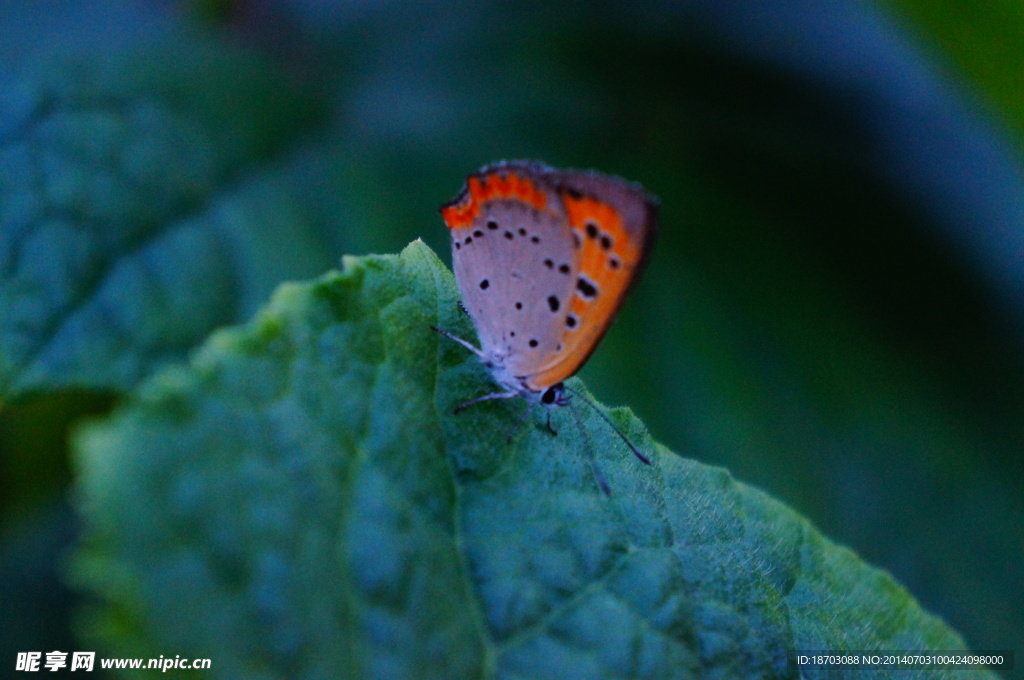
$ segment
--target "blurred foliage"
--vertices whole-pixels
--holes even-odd
[[[311,283],[284,285],[251,325],[216,333],[187,366],[159,373],[109,422],[82,430],[79,461],[86,548],[78,554],[75,577],[106,601],[86,629],[106,648],[151,658],[172,647],[215,660],[215,676],[248,678],[509,677],[761,678],[794,675],[793,649],[959,649],[965,642],[885,575],[829,541],[786,507],[715,468],[684,459],[652,443],[626,409],[611,415],[653,459],[652,467],[641,466],[605,422],[589,409],[556,414],[557,439],[538,417],[508,446],[505,432],[524,405],[492,402],[458,417],[452,406],[489,389],[490,377],[476,357],[427,329],[434,323],[472,339],[470,322],[458,309],[455,279],[422,243],[413,243],[401,255],[346,259],[344,270]],[[590,460],[610,479],[611,496],[602,493]]]
[[[245,177],[312,125],[316,109],[269,64],[254,55],[183,36],[176,41],[128,52],[100,53],[91,59],[55,58],[11,83],[1,116],[5,123],[0,160],[0,255],[0,397],[7,401],[31,392],[82,389],[126,390],[162,363],[179,359],[218,325],[240,321],[252,313],[281,279],[314,273],[329,265],[326,244],[284,180],[275,176]]]
[[[903,24],[932,48],[932,55],[947,66],[951,76],[999,113],[1001,119],[1015,128],[1014,138],[1019,146],[1024,141],[1024,99],[1021,95],[1019,74],[1024,70],[1024,5],[1009,0],[981,3],[965,3],[954,0],[925,1],[919,0],[885,0],[895,18],[903,20]]]
[[[139,4],[7,3],[0,26],[0,262],[4,267],[0,366],[6,398],[0,406],[0,469],[16,471],[1,535],[12,542],[38,531],[33,563],[58,559],[68,530],[58,498],[67,475],[61,433],[37,455],[22,444],[53,420],[55,434],[95,407],[64,395],[100,392],[114,401],[158,366],[179,360],[217,325],[240,322],[260,307],[277,281],[320,273],[342,253],[395,252],[417,236],[444,253],[447,237],[435,209],[457,191],[466,172],[498,158],[535,157],[561,167],[592,167],[640,181],[663,201],[663,234],[646,277],[581,377],[600,399],[631,405],[657,438],[685,457],[722,466],[796,508],[834,539],[888,571],[977,648],[1024,649],[1024,261],[1019,140],[994,125],[992,116],[1019,127],[1020,11],[1013,4],[887,2],[884,12],[860,3],[749,2],[561,5],[457,2],[442,13],[420,3],[259,2],[195,4],[204,22],[227,17],[208,34],[182,31],[188,12],[142,11]],[[149,148],[148,192],[125,180],[125,150]],[[135,312],[116,326],[104,315],[107,301],[136,301]],[[39,586],[8,606],[31,613]],[[199,238],[189,246],[173,239],[187,224]],[[141,235],[142,250],[118,243],[125,234]],[[161,272],[146,258],[179,258]],[[93,93],[120,102],[117,117]],[[148,111],[147,128],[130,112]],[[8,549],[5,560],[31,558]],[[61,342],[38,342],[60,330]]]

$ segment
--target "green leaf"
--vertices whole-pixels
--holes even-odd
[[[310,276],[331,266],[318,224],[305,213],[277,162],[317,120],[319,104],[261,58],[191,34],[130,50],[110,51],[100,46],[82,53],[38,60],[0,85],[0,402],[25,394],[69,389],[124,390],[162,364],[180,359],[217,327],[247,319],[282,279]]]
[[[187,365],[157,373],[111,420],[82,429],[77,440],[80,507],[88,527],[75,564],[75,578],[107,603],[92,614],[90,630],[119,656],[167,654],[211,658],[217,678],[424,677],[579,678],[602,677],[798,677],[786,659],[793,649],[956,649],[965,642],[889,577],[828,540],[793,511],[720,470],[681,457],[652,442],[627,408],[609,412],[616,423],[655,463],[643,466],[590,408],[558,409],[553,416],[558,437],[550,436],[539,413],[506,445],[505,435],[525,407],[520,400],[482,403],[455,417],[452,406],[494,388],[477,358],[429,329],[432,323],[472,339],[470,321],[458,311],[455,281],[431,251],[417,241],[400,255],[347,258],[344,270],[311,283],[283,285],[260,315],[244,327],[219,331]],[[589,463],[593,458],[614,492],[609,498],[600,491]]]

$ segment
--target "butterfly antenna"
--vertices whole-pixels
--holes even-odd
[[[607,497],[611,497],[612,493],[611,489],[600,470],[597,464],[596,457],[591,439],[586,429],[578,412],[570,402],[568,405],[574,419],[585,440],[587,457],[595,480],[602,491]]]
[[[608,416],[603,413],[598,407],[577,390],[565,385],[566,390],[576,395],[604,420],[619,436],[639,460],[648,465],[652,464],[650,459],[641,453],[639,450],[611,420]]]

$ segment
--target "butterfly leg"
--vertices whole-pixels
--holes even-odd
[[[557,431],[552,427],[551,422],[551,413],[549,410],[547,414],[546,426],[548,430],[552,435],[557,436]]]
[[[507,444],[511,444],[514,435],[524,423],[533,411],[533,407],[528,407],[526,411],[523,415],[509,431],[506,437]]]
[[[611,497],[612,493],[610,486],[597,466],[596,460],[591,459],[590,464],[592,474],[602,492],[608,497]]]
[[[519,396],[518,392],[511,391],[507,392],[492,393],[475,398],[460,404],[454,409],[453,413],[457,414],[469,406],[483,401],[497,399],[505,399]]]
[[[440,334],[458,343],[482,359],[485,359],[483,352],[468,342],[444,330],[431,325],[430,328]]]
[[[612,497],[612,491],[604,476],[599,469],[594,451],[593,444],[588,432],[584,426],[581,417],[571,402],[568,406],[579,431],[582,433],[585,443],[585,451],[590,464],[591,471],[594,478],[599,487],[606,497]]]

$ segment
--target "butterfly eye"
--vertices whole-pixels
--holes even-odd
[[[540,399],[542,404],[547,405],[555,405],[562,406],[566,405],[568,401],[565,395],[565,391],[564,384],[560,382],[544,390]]]

